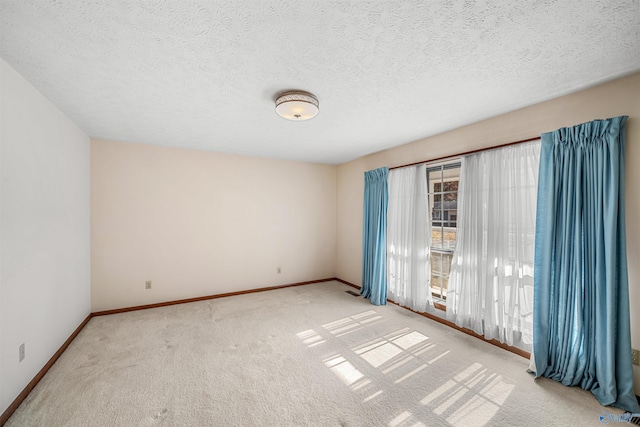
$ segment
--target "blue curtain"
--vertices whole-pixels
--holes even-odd
[[[387,182],[388,168],[384,167],[366,172],[365,173],[363,220],[363,265],[361,294],[375,305],[386,305],[387,293],[386,254],[386,239],[388,196],[388,186]]]
[[[533,348],[536,377],[545,376],[566,385],[579,386],[592,392],[602,405],[611,405],[636,413],[638,406],[633,389],[625,225],[625,127],[627,116],[599,120],[543,134],[540,161],[536,223],[534,278],[534,337]]]

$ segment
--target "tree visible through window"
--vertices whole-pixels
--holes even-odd
[[[427,177],[432,230],[431,257],[431,273],[430,284],[432,295],[436,301],[442,302],[446,300],[447,289],[453,252],[455,247],[457,232],[457,219],[458,187],[460,171],[460,162],[427,167]]]

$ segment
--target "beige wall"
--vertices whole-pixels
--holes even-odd
[[[74,331],[90,313],[89,197],[90,138],[4,61],[0,58],[0,155],[1,184],[0,192],[0,415],[6,409]],[[25,343],[25,359],[19,363],[18,347]]]
[[[334,277],[336,228],[336,166],[264,159],[234,155],[92,139],[91,152],[91,253],[92,310],[97,311],[325,278]],[[152,290],[145,290],[145,280],[152,280]]]
[[[361,254],[363,186],[363,172],[383,166],[391,167],[534,137],[544,132],[593,120],[628,114],[627,130],[626,185],[627,240],[632,336],[632,344],[634,348],[640,349],[640,255],[640,172],[640,73],[605,84],[519,110],[426,139],[370,155],[338,166],[337,233],[337,250],[336,273],[337,277],[359,285],[361,281]],[[634,365],[635,394],[640,394],[640,368]]]

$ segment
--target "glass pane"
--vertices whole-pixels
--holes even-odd
[[[452,178],[458,179],[458,178],[460,174],[460,165],[458,164],[452,164],[448,165],[444,165],[443,170],[443,177],[445,181],[449,181],[451,177]]]
[[[442,191],[448,192],[446,191],[448,191],[457,193],[458,189],[458,180],[454,180],[456,181],[445,181],[444,183],[444,187]]]
[[[442,205],[442,214],[443,226],[448,227],[455,227],[452,221],[452,215],[457,221],[457,193],[443,193],[443,200],[440,204]]]
[[[433,248],[437,248],[442,249],[443,247],[443,236],[442,229],[438,226],[436,226],[432,224],[432,241],[431,245]]]
[[[441,268],[442,270],[441,264],[442,254],[435,252],[432,251],[431,256],[431,269],[432,275],[439,275],[442,273]]]
[[[452,259],[452,253],[444,253],[446,254],[442,254],[442,273],[447,275],[448,276],[450,272],[451,263]]]
[[[429,192],[432,193],[436,191],[440,191],[442,179],[441,167],[438,167],[433,169],[428,170],[428,174]],[[438,190],[435,189],[438,184]]]
[[[457,202],[458,198],[457,196],[458,196],[457,192],[445,192],[443,195],[443,196],[445,203],[445,207],[448,201],[449,202],[453,201]],[[457,180],[455,183],[457,184]]]
[[[442,298],[441,287],[441,282],[442,278],[438,276],[432,276],[431,279],[431,291],[434,296]]]
[[[449,277],[447,276],[445,277],[441,277],[441,281],[442,291],[441,297],[446,300],[448,281],[449,281]]]
[[[455,228],[446,228],[443,233],[442,236],[443,240],[442,241],[442,248],[447,250],[451,250],[451,251],[455,250],[455,245],[456,241],[457,231]]]
[[[454,213],[452,212],[449,217],[450,225],[450,227],[457,227],[457,212]]]

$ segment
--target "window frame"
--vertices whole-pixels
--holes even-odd
[[[457,204],[454,219],[451,219],[448,210],[445,209],[445,195],[450,194],[456,194],[456,203],[458,191],[462,162],[460,158],[456,158],[445,161],[431,163],[426,165],[426,176],[428,192],[431,233],[433,233],[434,227],[440,229],[441,242],[439,246],[434,246],[433,240],[429,249],[430,257],[429,261],[431,266],[433,266],[433,254],[439,254],[439,270],[435,275],[432,267],[429,279],[429,290],[433,299],[435,307],[442,310],[446,310],[446,292],[443,288],[443,280],[448,280],[450,276],[450,263],[447,269],[444,268],[444,260],[447,255],[451,261],[455,247],[455,240],[452,247],[445,247],[444,242],[444,237],[446,229],[456,229],[456,240],[457,238],[457,227],[458,217]],[[444,183],[453,181],[457,181],[458,185],[456,191],[446,190]],[[439,287],[440,291],[439,294],[434,292],[432,283],[435,276],[440,279]],[[436,200],[437,195],[440,203],[438,214],[439,219],[433,219]],[[458,169],[458,173],[452,177],[445,177],[445,170]],[[439,179],[435,180],[430,179],[431,173],[440,171]],[[435,191],[439,183],[439,191]],[[450,227],[453,222],[454,227]]]

